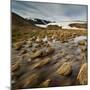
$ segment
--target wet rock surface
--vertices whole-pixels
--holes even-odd
[[[87,75],[87,69],[88,71],[87,66],[88,66],[87,63],[84,63],[81,67],[78,74],[77,79],[79,80],[80,84],[84,84],[83,85],[87,84],[88,80],[88,75],[87,77],[88,73]]]
[[[72,68],[70,63],[66,63],[66,62],[62,65],[61,66],[56,72],[61,75],[65,76],[69,75],[72,71]]]
[[[87,63],[87,41],[85,40],[81,40],[75,41],[76,39],[74,38],[66,40],[64,37],[63,43],[60,39],[53,37],[55,38],[49,37],[42,38],[36,37],[38,38],[35,37],[28,39],[25,41],[20,42],[16,43],[13,44],[12,51],[11,69],[12,81],[12,88],[18,89],[20,88],[24,88],[41,87],[58,86],[76,85],[87,84],[87,64],[84,63]],[[63,33],[62,36],[64,35]]]

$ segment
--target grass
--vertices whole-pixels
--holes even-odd
[[[14,27],[16,26],[12,27],[12,42],[17,42],[22,40],[26,40],[26,39],[34,37],[33,36],[37,37],[37,36],[41,37],[41,38],[46,36],[46,34],[49,38],[50,37],[53,35],[59,39],[62,39],[60,40],[71,38],[75,36],[75,35],[79,36],[80,35],[87,35],[87,31],[85,30],[68,30],[66,29],[62,30],[64,29],[55,30],[41,29],[38,28],[34,29],[35,28],[31,29],[28,27],[23,27],[25,26],[22,27],[18,26]]]

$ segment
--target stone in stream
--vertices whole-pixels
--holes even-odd
[[[15,88],[18,88],[16,89],[21,88],[25,88],[30,87],[36,84],[38,80],[38,76],[39,77],[37,73],[32,74],[28,73],[24,74],[21,78],[23,79],[21,79],[16,83]]]
[[[42,55],[42,51],[40,50],[41,51],[36,51],[36,52],[31,54],[31,59],[34,59],[41,56]]]
[[[51,47],[46,47],[48,48],[44,48],[42,51],[42,56],[46,56],[52,54],[55,50],[55,49]]]
[[[66,58],[68,62],[69,60],[69,62],[73,60],[74,58],[74,56],[69,54],[70,55],[66,55],[65,58],[65,60]]]
[[[54,61],[55,60],[60,58],[61,57],[61,53],[57,53],[57,54],[53,56]]]
[[[42,43],[42,39],[41,39],[38,37],[37,36],[36,43]]]
[[[46,50],[47,53],[49,54],[54,52],[54,48],[48,47]]]
[[[31,39],[30,37],[30,41],[35,41],[36,39],[36,37],[34,35]]]
[[[44,87],[48,87],[50,83],[51,80],[49,79],[46,80],[39,86]]]
[[[40,66],[40,62],[39,62],[32,64],[31,69],[34,69]]]
[[[70,63],[68,62],[66,62],[59,67],[61,68],[58,68],[58,71],[57,69],[56,73],[61,75],[66,76],[70,74],[71,74],[72,70],[72,67]]]
[[[29,53],[28,53],[21,55],[18,59],[17,57],[17,61],[13,63],[12,67],[11,68],[12,72],[14,72],[14,70],[17,74],[17,70],[20,74],[22,72],[19,70],[26,71],[22,68],[27,68],[24,66],[28,66],[26,65],[30,64],[31,60]]]
[[[36,63],[33,64],[31,68],[33,69],[36,68],[40,68],[47,64],[51,61],[51,58],[46,58],[42,60],[41,60]]]
[[[84,63],[81,67],[78,74],[77,79],[79,80],[80,84],[84,85],[87,84],[88,80],[87,77],[88,79],[87,73],[88,75],[87,70],[88,70],[87,67],[87,63]]]
[[[18,42],[13,45],[15,49],[16,50],[20,50],[25,43],[25,41],[20,41],[22,42]]]
[[[51,58],[47,58],[43,59],[40,63],[40,67],[41,66],[48,64],[51,60]]]
[[[54,58],[55,60],[63,57],[67,55],[67,51],[66,53],[64,50],[58,53],[53,56],[53,60]]]
[[[21,74],[24,70],[25,72],[25,69],[28,67],[26,67],[29,63],[30,65],[31,59],[29,53],[28,53],[21,55],[17,60],[17,61],[13,63],[11,68],[12,72],[15,72],[18,76],[20,72]]]
[[[87,46],[80,46],[78,47],[82,50],[80,51],[84,51],[83,52],[87,50]]]
[[[56,50],[54,48],[50,47],[48,47],[45,52],[48,54],[46,55],[51,54]]]
[[[86,40],[81,40],[81,42],[80,40],[78,44],[81,45],[86,45]]]
[[[11,66],[11,71],[13,72],[19,69],[20,67],[19,61],[16,62],[16,63]]]
[[[34,42],[33,47],[36,48],[40,47],[40,44],[39,43],[35,43]]]
[[[31,62],[32,58],[31,60],[30,53],[27,53],[21,56],[21,62],[27,63]]]
[[[20,55],[28,53],[27,52],[27,50],[26,49],[22,49],[19,54]]]
[[[32,47],[32,41],[28,40],[27,43],[28,46],[31,47]]]
[[[64,50],[60,52],[61,56],[63,57],[67,55],[67,51]]]

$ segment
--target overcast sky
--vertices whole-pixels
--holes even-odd
[[[43,19],[50,20],[58,22],[63,21],[69,21],[76,20],[87,21],[87,6],[83,5],[74,5],[62,4],[58,3],[60,4],[52,3],[48,3],[38,2],[22,1],[12,1],[12,12],[14,12],[20,15],[25,18],[30,18],[28,17],[33,18],[39,18]]]

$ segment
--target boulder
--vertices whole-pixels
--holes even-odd
[[[54,48],[50,47],[49,46],[46,50],[47,53],[49,54],[54,52]]]
[[[20,67],[20,66],[19,62],[14,63],[16,64],[11,65],[11,71],[13,72],[19,69]]]
[[[26,77],[26,80],[25,78],[23,85],[24,83],[24,87],[28,87],[27,86],[32,84],[35,83],[36,83],[38,76],[37,74],[31,74],[33,75],[28,75],[30,76]]]
[[[32,64],[31,69],[34,69],[40,66],[40,62],[39,62]]]
[[[58,68],[58,71],[57,69],[56,73],[61,75],[66,76],[70,74],[71,74],[72,70],[72,67],[70,63],[68,62],[66,62],[59,67],[61,68]]]
[[[29,47],[32,47],[32,41],[28,41],[27,43]]]
[[[79,46],[82,52],[83,50],[83,52],[86,51],[87,51],[87,46]]]
[[[21,76],[22,80],[21,78],[15,85],[15,88],[25,88],[30,87],[37,83],[38,77],[38,75],[36,73],[32,74],[29,73],[25,74],[22,78]]]
[[[37,62],[38,63],[34,63],[32,66],[32,69],[36,68],[40,68],[49,63],[51,60],[50,58],[46,58],[42,60]]]
[[[38,38],[36,39],[36,43],[42,43],[42,39]]]
[[[40,47],[40,44],[39,43],[35,43],[34,42],[33,47],[36,48]]]
[[[86,45],[86,41],[85,40],[81,40],[81,42],[80,40],[78,44],[81,45]]]
[[[87,84],[88,80],[87,78],[88,78],[87,74],[88,76],[87,71],[88,70],[87,67],[88,67],[87,63],[84,63],[81,67],[78,74],[77,79],[78,81],[79,79],[80,84],[84,85]]]
[[[32,61],[30,55],[30,53],[25,53],[27,54],[23,54],[21,57],[20,63],[21,63],[25,64],[26,62],[26,64]]]
[[[41,56],[42,52],[43,51],[36,51],[36,52],[31,54],[31,59],[33,59]]]
[[[16,51],[17,50],[18,50],[22,48],[23,44],[25,44],[25,41],[20,41],[22,42],[18,42],[13,45]]]
[[[27,50],[26,49],[22,49],[19,54],[20,55],[28,53],[27,52]]]
[[[46,56],[53,53],[55,50],[55,49],[51,47],[48,47],[43,50],[42,51],[42,56]]]
[[[51,58],[47,58],[43,59],[40,63],[40,67],[42,67],[44,65],[48,64],[51,60]]]
[[[48,87],[50,83],[51,80],[49,79],[45,80],[41,85],[41,86],[46,87]]]
[[[67,54],[65,50],[64,50],[60,52],[61,57],[63,57]]]
[[[32,52],[35,53],[37,50],[37,48],[32,48]]]

